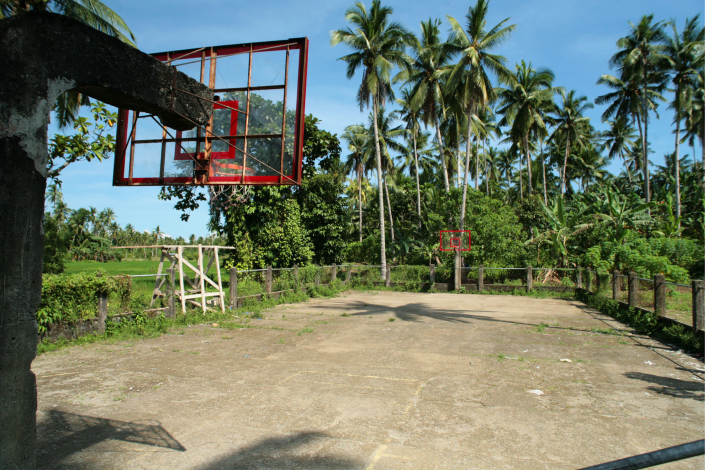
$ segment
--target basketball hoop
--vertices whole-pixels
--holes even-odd
[[[471,247],[471,235],[470,230],[444,230],[440,232],[440,251],[470,251]]]
[[[223,210],[234,209],[245,203],[249,198],[251,191],[251,186],[225,185],[219,185],[217,186],[210,186],[208,187],[210,198],[209,203],[211,207]]]

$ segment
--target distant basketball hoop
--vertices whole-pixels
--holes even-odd
[[[440,232],[440,251],[471,251],[471,234],[470,230],[444,230]]]

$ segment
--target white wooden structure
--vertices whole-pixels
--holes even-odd
[[[178,273],[178,287],[174,289],[174,294],[180,301],[182,310],[185,314],[187,302],[200,307],[204,313],[208,307],[207,298],[214,298],[223,313],[225,308],[225,295],[223,291],[219,260],[219,250],[226,250],[235,249],[232,247],[200,245],[152,245],[150,246],[122,246],[113,248],[157,248],[161,250],[161,256],[150,306],[159,298],[168,296],[163,288],[167,280],[167,269],[175,268]],[[191,249],[198,249],[196,267],[185,258],[185,251]],[[217,281],[207,275],[214,263],[216,267]],[[193,271],[193,279],[184,271],[184,267]],[[207,291],[207,287],[213,287],[215,291]],[[169,263],[165,269],[165,260]],[[186,283],[191,288],[185,289]],[[203,262],[208,257],[207,263]]]

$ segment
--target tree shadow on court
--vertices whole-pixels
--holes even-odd
[[[325,433],[309,431],[287,436],[275,437],[263,439],[202,466],[194,467],[198,470],[248,470],[260,469],[277,470],[281,469],[320,470],[340,470],[364,468],[365,462],[355,460],[345,457],[332,455],[328,452],[322,451],[317,441],[329,437]]]
[[[164,429],[158,421],[150,420],[144,420],[129,422],[87,416],[55,410],[49,410],[47,418],[38,422],[37,429],[38,440],[37,447],[37,469],[88,469],[95,468],[95,464],[89,461],[68,462],[68,457],[108,440],[125,442],[161,448],[167,451],[177,451],[182,452],[187,450]]]
[[[628,378],[648,382],[655,385],[647,387],[648,390],[658,394],[678,398],[693,399],[701,402],[705,401],[705,384],[698,380],[690,381],[637,372],[628,372],[623,375]]]

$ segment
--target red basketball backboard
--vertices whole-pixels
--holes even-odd
[[[303,148],[308,39],[298,38],[289,40],[210,47],[153,54],[156,58],[214,89],[216,100],[203,105],[213,107],[213,118],[206,127],[183,132],[168,128],[150,115],[123,109],[119,109],[113,184],[119,186],[153,185],[285,185],[300,184]],[[186,92],[175,88],[174,94]]]

